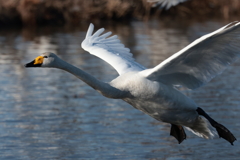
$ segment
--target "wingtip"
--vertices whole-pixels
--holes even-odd
[[[94,28],[94,26],[91,22],[87,31],[86,38],[92,35]]]
[[[231,28],[231,27],[239,25],[240,23],[239,21],[234,21],[230,23],[225,26],[224,29]]]
[[[92,36],[93,37],[97,37],[102,34],[105,30],[104,28],[101,28],[97,30]]]
[[[92,23],[90,23],[89,28],[92,27],[94,27],[94,24]]]
[[[100,28],[98,31],[102,33],[103,32],[105,31],[105,28]]]
[[[236,26],[240,24],[240,22],[238,21],[234,21],[236,22],[235,25]]]

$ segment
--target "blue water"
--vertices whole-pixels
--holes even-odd
[[[50,51],[55,53],[68,62],[79,67],[103,81],[109,81],[118,75],[116,71],[106,63],[82,50],[80,45],[85,36],[88,24],[83,24],[74,28],[62,27],[38,28],[34,30],[24,29],[1,29],[0,34],[0,141],[0,159],[28,160],[49,159],[63,160],[74,159],[117,159],[138,160],[142,159],[157,160],[164,160],[223,159],[239,159],[240,151],[240,142],[236,141],[232,147],[227,141],[218,138],[207,140],[200,138],[187,131],[187,139],[180,146],[173,137],[169,136],[170,125],[157,121],[135,109],[126,103],[120,100],[107,99],[78,79],[66,72],[56,69],[24,68],[24,64],[32,60],[43,52]],[[155,21],[145,22],[132,22],[128,24],[97,24],[97,28],[104,27],[118,35],[122,41],[132,52],[136,61],[147,67],[153,67],[197,38],[228,23],[226,22],[209,20],[204,22],[182,22],[178,21],[170,22]],[[219,76],[213,79],[209,84],[195,91],[185,91],[185,93],[192,98],[217,121],[225,125],[234,134],[236,138],[240,140],[240,100],[239,96],[240,90],[240,59]]]

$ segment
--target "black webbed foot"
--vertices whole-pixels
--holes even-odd
[[[186,139],[186,134],[183,127],[181,126],[176,125],[172,124],[171,125],[170,135],[174,137],[178,140],[179,144],[185,139]]]
[[[214,127],[215,127],[218,133],[219,137],[224,139],[231,143],[232,146],[233,144],[233,143],[236,139],[232,133],[225,127],[222,125],[218,123],[213,126]]]
[[[236,139],[232,133],[224,126],[221,124],[220,124],[214,120],[202,109],[198,107],[196,111],[199,113],[197,114],[204,116],[210,123],[214,128],[216,128],[217,131],[220,138],[222,138],[228,141],[228,143],[229,141],[232,146],[233,144],[233,143]]]

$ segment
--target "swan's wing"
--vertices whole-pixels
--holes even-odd
[[[167,10],[172,7],[178,5],[178,4],[186,1],[188,0],[149,0],[147,1],[154,4],[154,6],[160,6],[160,8],[165,8]]]
[[[111,35],[111,32],[108,32],[102,35],[100,35],[104,32],[104,28],[100,29],[93,34],[94,26],[95,25],[91,24],[90,25],[87,32],[85,40],[81,44],[83,49],[107,62],[113,67],[115,68],[120,75],[127,72],[134,71],[140,71],[145,69],[144,67],[136,62],[135,62],[129,49],[124,47],[124,46],[117,37],[116,35],[109,37],[107,37]]]
[[[240,55],[240,23],[234,22],[230,24],[219,29],[196,40],[186,47],[173,55],[155,67],[151,69],[140,72],[143,74],[149,79],[158,81],[164,83],[168,85],[181,85],[186,87],[190,89],[194,89],[199,87],[205,84],[218,74],[220,74],[228,65],[236,60]]]

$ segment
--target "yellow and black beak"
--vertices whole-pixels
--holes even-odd
[[[25,67],[41,67],[42,63],[43,63],[44,57],[43,56],[39,56],[35,58],[32,62],[25,64]]]

